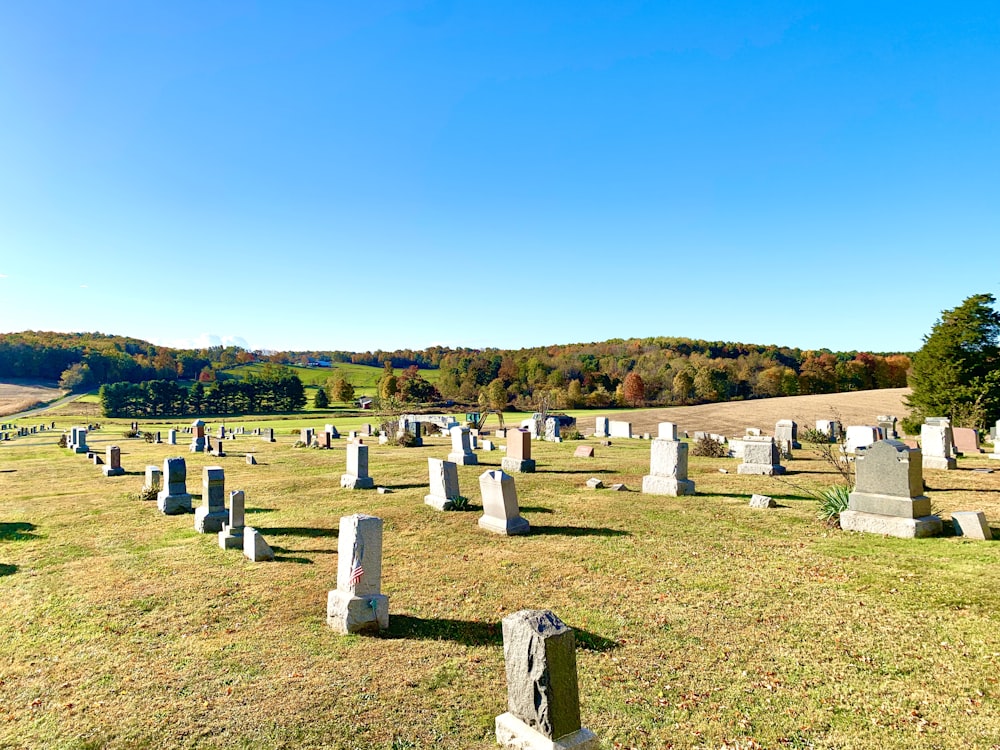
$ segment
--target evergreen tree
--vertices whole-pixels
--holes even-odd
[[[314,406],[318,409],[325,409],[329,407],[329,400],[326,391],[322,388],[318,388],[314,400]]]
[[[980,428],[1000,416],[1000,314],[992,307],[996,300],[991,294],[977,294],[968,298],[958,307],[944,311],[927,336],[922,347],[913,358],[909,384],[912,390],[906,401],[912,412],[903,425],[907,432],[915,433],[926,416],[951,416],[954,425]]]

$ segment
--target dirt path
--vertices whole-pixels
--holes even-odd
[[[731,436],[742,435],[746,427],[759,427],[767,434],[773,434],[775,423],[780,419],[791,419],[797,422],[800,430],[815,426],[816,419],[838,419],[843,425],[860,424],[875,424],[876,416],[887,414],[902,418],[910,412],[901,399],[910,392],[908,388],[899,388],[844,393],[798,396],[634,411],[628,415],[608,415],[615,419],[626,419],[632,422],[633,432],[655,434],[657,422],[669,421],[677,423],[680,431],[706,431]],[[581,418],[578,423],[585,435],[594,431],[593,422],[587,418]]]

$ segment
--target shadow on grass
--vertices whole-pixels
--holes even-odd
[[[29,522],[5,522],[0,524],[0,540],[9,541],[15,541],[33,539],[37,538],[34,534],[30,533],[36,529],[35,525]]]
[[[936,492],[964,492],[973,491],[978,494],[981,493],[1000,493],[1000,489],[978,488],[973,489],[967,488],[955,488],[933,487],[926,484],[925,481],[925,491]]]
[[[400,490],[417,489],[424,488],[428,487],[428,484],[422,483],[417,483],[413,484],[390,484],[382,485],[391,490]]]
[[[557,470],[555,469],[541,469],[536,472],[540,474],[588,474],[592,475],[597,474],[610,474],[614,473],[611,469],[601,468],[589,468],[587,469]]]
[[[741,493],[709,492],[699,492],[696,494],[707,497],[726,497],[740,499],[744,499],[749,502],[753,492]],[[768,494],[768,496],[775,500],[783,500],[797,502],[809,501],[813,502],[817,502],[817,498],[800,495],[778,494]]]
[[[296,536],[312,538],[323,537],[338,537],[339,529],[334,529],[310,527],[272,527],[270,528],[257,528],[259,532],[266,535],[291,536]]]
[[[577,536],[603,536],[612,537],[631,536],[630,532],[624,530],[601,527],[552,526],[539,526],[532,524],[530,530],[530,535],[554,535]]]
[[[428,619],[405,615],[392,614],[390,618],[388,631],[381,634],[381,638],[392,639],[448,640],[470,646],[491,646],[502,647],[503,643],[502,630],[499,622],[487,622],[469,621],[441,618]],[[603,652],[620,647],[618,642],[584,630],[574,629],[577,647],[582,649]]]
[[[530,506],[520,505],[518,509],[522,512],[536,513],[543,514],[552,514],[556,512],[551,509],[538,506]]]
[[[272,546],[272,550],[275,554],[273,559],[277,562],[289,562],[299,564],[315,564],[310,558],[279,553],[297,552],[295,550],[290,550],[277,546]]]
[[[17,571],[17,566],[12,564],[0,564],[0,577],[11,575]]]
[[[3,470],[0,470],[0,473],[14,473],[18,470],[14,469],[7,469]]]
[[[261,508],[245,508],[244,513],[247,514],[255,514],[273,512],[274,509],[270,508],[263,507]]]

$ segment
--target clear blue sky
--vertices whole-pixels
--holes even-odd
[[[745,2],[178,2],[9,0],[0,5],[0,329],[119,332],[168,344],[233,339],[255,348],[364,350],[437,344],[514,347],[656,335],[872,351],[916,349],[939,313],[977,292],[1000,293],[1000,18],[995,3]]]

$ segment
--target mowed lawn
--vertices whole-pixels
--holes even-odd
[[[94,449],[119,444],[127,475],[108,479],[83,457],[58,448],[48,432],[0,445],[0,747],[494,748],[493,718],[506,709],[506,689],[499,621],[521,608],[550,608],[577,631],[582,717],[607,748],[988,748],[1000,746],[1000,616],[994,582],[1000,569],[1000,545],[951,537],[911,541],[847,533],[822,525],[807,492],[833,483],[833,473],[808,448],[797,452],[786,479],[738,476],[735,459],[690,459],[695,497],[653,497],[635,492],[648,468],[648,441],[534,443],[538,473],[516,476],[519,499],[533,534],[509,539],[479,530],[479,473],[499,467],[501,452],[479,452],[480,467],[459,467],[461,485],[475,511],[442,513],[425,505],[428,457],[446,457],[450,442],[435,436],[415,450],[370,445],[370,474],[392,494],[339,489],[345,462],[343,439],[331,451],[295,448],[291,424],[277,421],[278,443],[268,444],[248,435],[230,442],[222,459],[120,436],[124,423],[108,421],[88,439]],[[202,466],[225,466],[227,489],[245,489],[248,524],[260,529],[277,553],[277,562],[254,564],[193,530],[193,515],[165,518],[152,503],[129,498],[142,485],[144,467],[176,454],[188,459],[188,487],[199,503]],[[338,636],[324,624],[327,593],[336,583],[338,518],[359,511],[384,518],[383,590],[390,600],[390,631],[381,637]],[[983,509],[994,527],[1000,526],[1000,475],[971,471],[1000,464],[981,457],[960,460],[958,472],[924,472],[936,510]],[[746,507],[751,492],[771,493],[782,507],[760,512]],[[590,476],[626,484],[633,492],[588,491]],[[593,460],[571,456],[580,443],[597,446]],[[344,433],[362,422],[326,418]],[[246,452],[254,452],[261,465],[245,465]],[[56,415],[61,430],[77,421]],[[250,428],[265,421],[229,419]]]

